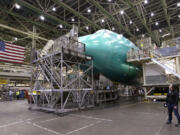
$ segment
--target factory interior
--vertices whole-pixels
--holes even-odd
[[[0,0],[0,135],[178,135],[180,132],[180,108],[178,111],[178,102],[180,102],[180,0]]]

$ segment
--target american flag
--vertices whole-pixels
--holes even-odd
[[[17,63],[22,64],[24,61],[24,52],[25,48],[21,46],[20,46],[10,43],[2,41],[0,41],[0,61],[13,63]]]

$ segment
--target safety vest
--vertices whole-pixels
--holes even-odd
[[[16,93],[16,97],[17,96],[20,94],[18,90]]]

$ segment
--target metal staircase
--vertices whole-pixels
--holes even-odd
[[[169,72],[175,76],[180,79],[180,74],[179,74],[175,71],[169,67],[165,65],[165,61],[167,64],[167,61],[169,65],[172,66],[174,66],[167,60],[166,59],[166,58],[153,52],[152,51],[152,55],[155,57],[151,58],[151,61],[158,65]]]
[[[55,68],[51,66],[48,59],[46,61],[41,64],[40,63],[41,68],[45,73],[46,78],[50,78],[48,79],[54,82],[54,85],[58,86],[59,89],[61,86],[61,79],[58,74],[54,69]]]

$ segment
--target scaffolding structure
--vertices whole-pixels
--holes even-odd
[[[142,65],[143,69],[143,85],[145,89],[145,98],[148,99],[165,99],[166,97],[167,96],[163,93],[154,93],[154,95],[152,95],[152,94],[155,89],[156,88],[160,87],[165,88],[171,83],[176,85],[179,86],[179,90],[180,88],[180,53],[179,44],[176,45],[176,46],[161,48],[154,50],[146,50],[148,51],[141,50],[137,50],[131,49],[127,54],[127,61],[131,63],[136,64]]]
[[[78,42],[72,35],[68,34],[69,37],[65,36],[61,37],[54,41],[54,44],[42,55],[42,51],[40,52],[36,50],[33,51],[32,60],[33,69],[32,70],[32,77],[31,81],[32,83],[32,87],[30,91],[30,109],[40,109],[60,113],[86,108],[94,106],[94,102],[93,79],[93,62],[91,57],[85,55],[85,49],[84,44]]]

